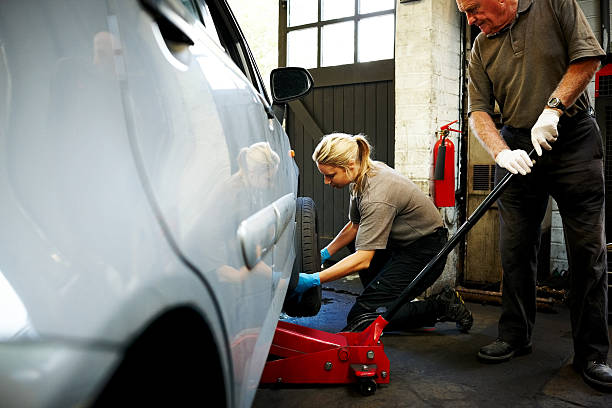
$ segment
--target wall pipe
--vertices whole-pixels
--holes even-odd
[[[609,62],[611,57],[610,32],[610,5],[609,0],[600,0],[600,10],[601,32],[601,41],[602,47],[606,52],[606,59],[603,63],[603,65]]]
[[[456,193],[457,213],[457,225],[461,225],[466,220],[467,214],[467,184],[468,160],[467,153],[468,125],[465,120],[466,116],[465,106],[466,98],[467,53],[467,22],[465,16],[461,12],[460,35],[460,68],[459,95],[458,107],[459,111],[459,129],[461,132],[458,137],[458,144],[457,148],[459,156],[458,161],[458,189]],[[463,282],[465,272],[465,241],[458,244],[458,273],[456,277],[458,282]]]

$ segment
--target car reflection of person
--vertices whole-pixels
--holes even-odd
[[[240,150],[237,159],[239,170],[233,174],[225,181],[219,184],[219,189],[215,191],[218,202],[224,203],[219,207],[222,212],[230,208],[237,208],[237,218],[241,221],[268,204],[266,198],[272,195],[271,190],[275,187],[274,180],[277,175],[280,161],[280,157],[270,146],[268,142],[257,142]]]
[[[358,271],[364,289],[348,314],[346,330],[358,331],[363,329],[377,316],[393,303],[416,276],[447,242],[447,229],[443,227],[441,216],[431,200],[411,181],[383,163],[370,159],[371,146],[363,135],[335,134],[325,135],[316,148],[312,157],[324,178],[324,182],[335,188],[350,186],[351,196],[348,222],[331,243],[321,251],[323,261],[350,243],[355,242],[356,251],[323,271],[312,274],[300,273],[296,292],[300,293],[321,283],[336,280]],[[434,325],[438,321],[454,321],[460,330],[467,332],[473,324],[472,315],[457,292],[449,286],[442,291],[421,301],[406,302],[384,330],[404,330]],[[445,257],[414,287],[410,298],[414,299],[434,283],[443,271],[445,264]]]
[[[277,173],[280,161],[278,154],[272,150],[267,142],[259,142],[241,150],[238,157],[238,161],[240,169],[234,176],[242,179],[244,183],[256,189],[263,190],[269,189],[274,186],[273,180]]]
[[[204,231],[193,231],[201,235],[206,247],[211,269],[216,269],[221,280],[228,282],[239,282],[258,271],[265,275],[271,273],[271,268],[262,261],[251,272],[244,264],[239,243],[235,233],[240,223],[256,212],[270,203],[271,190],[274,186],[274,180],[278,173],[280,158],[267,142],[257,142],[240,150],[237,159],[239,170],[222,182],[218,183],[209,195],[205,210],[198,213],[205,214],[206,222],[200,223]],[[212,224],[209,220],[215,220]]]
[[[536,278],[540,228],[550,195],[556,200],[562,219],[569,261],[570,283],[569,303],[574,347],[573,365],[588,384],[612,390],[612,370],[606,363],[609,346],[607,315],[607,271],[604,223],[604,185],[602,140],[597,124],[592,115],[586,88],[605,55],[576,0],[457,0],[458,9],[465,14],[469,24],[478,26],[481,31],[474,43],[469,64],[469,105],[470,125],[497,163],[496,180],[510,172],[518,175],[512,179],[498,201],[500,218],[500,248],[503,271],[502,312],[499,322],[498,339],[480,349],[478,356],[483,362],[498,363],[532,351],[531,339],[536,317]],[[492,119],[493,101],[497,101],[502,114],[503,128],[498,132]],[[539,156],[533,165],[527,154],[533,147]],[[542,149],[551,151],[542,156]]]

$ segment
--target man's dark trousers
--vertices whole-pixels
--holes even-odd
[[[545,151],[536,161],[531,173],[525,176],[514,176],[499,200],[500,220],[500,247],[503,271],[502,313],[499,323],[499,338],[518,347],[530,342],[536,314],[536,290],[537,256],[540,240],[540,225],[546,210],[550,194],[556,201],[562,218],[569,265],[570,281],[569,302],[575,354],[574,363],[581,366],[587,361],[606,359],[609,347],[607,316],[607,267],[605,242],[603,152],[601,137],[595,119],[584,111],[571,118],[564,115],[560,119],[558,140],[552,144],[552,151]],[[530,129],[518,129],[505,126],[500,132],[510,148],[532,151]],[[497,183],[508,172],[497,165],[496,174]]]

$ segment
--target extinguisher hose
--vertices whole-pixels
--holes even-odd
[[[436,160],[434,172],[434,180],[444,180],[445,171],[446,151],[446,146],[445,142],[446,136],[443,136],[441,140],[441,144],[439,145],[436,157]]]
[[[485,198],[482,202],[459,228],[443,247],[418,274],[413,280],[402,292],[398,298],[386,311],[382,316],[388,323],[404,304],[411,301],[414,297],[412,293],[413,288],[418,284],[423,277],[427,275],[432,268],[449,254],[459,242],[484,214],[489,208],[499,197],[507,186],[514,174],[508,172]],[[530,159],[536,156],[534,148],[529,154]]]

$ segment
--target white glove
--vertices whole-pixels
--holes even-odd
[[[549,108],[543,110],[543,111],[534,125],[531,130],[531,140],[534,148],[539,157],[542,155],[542,147],[547,150],[551,150],[552,148],[549,143],[557,141],[558,134],[557,127],[561,113],[555,109],[547,109]]]
[[[524,150],[519,149],[515,150],[503,149],[505,150],[500,151],[495,158],[495,162],[501,167],[506,169],[513,174],[521,173],[519,174],[524,175],[531,172],[531,168],[533,165],[532,161]]]

